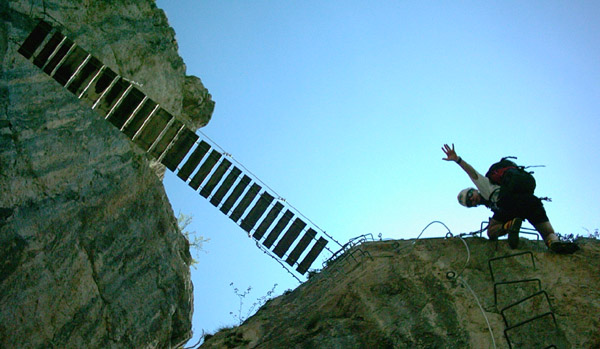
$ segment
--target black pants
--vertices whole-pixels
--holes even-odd
[[[549,220],[541,200],[532,194],[506,193],[502,193],[497,203],[498,209],[494,214],[492,218],[503,223],[515,218],[527,219],[533,226],[550,221]]]

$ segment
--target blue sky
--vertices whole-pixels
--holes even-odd
[[[200,77],[216,103],[213,119],[202,131],[316,224],[341,242],[365,233],[382,234],[384,238],[407,239],[416,237],[430,221],[441,220],[455,233],[476,230],[491,214],[484,208],[465,209],[457,204],[456,194],[471,182],[456,164],[442,161],[441,145],[454,142],[458,154],[482,173],[494,162],[507,155],[517,156],[521,165],[546,165],[535,170],[538,195],[554,199],[545,207],[557,232],[582,234],[600,227],[598,169],[600,90],[600,5],[593,1],[504,1],[500,2],[450,1],[170,1],[158,0],[157,5],[166,11],[189,74]],[[210,239],[192,272],[195,290],[194,341],[203,330],[210,332],[237,321],[229,314],[240,306],[230,283],[241,289],[254,287],[243,307],[248,307],[277,283],[277,295],[299,283],[255,246],[243,230],[169,172],[164,182],[174,209],[195,217],[190,229]],[[423,237],[444,236],[444,227],[432,226]]]

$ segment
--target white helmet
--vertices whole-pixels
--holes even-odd
[[[469,207],[468,202],[469,195],[468,195],[470,191],[474,191],[477,189],[473,188],[467,188],[460,191],[457,197],[458,201],[462,206]]]

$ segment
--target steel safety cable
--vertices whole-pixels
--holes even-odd
[[[471,254],[467,242],[463,239],[462,235],[456,236],[462,241],[464,245],[467,252],[467,258],[465,263],[460,273],[456,274],[452,270],[446,274],[449,279],[456,279],[460,281],[470,292],[474,298],[486,322],[490,336],[492,341],[493,349],[497,348],[495,341],[494,334],[492,329],[488,318],[483,307],[480,302],[479,299],[474,291],[467,282],[462,276],[462,274],[466,268],[470,261]],[[453,237],[450,232],[446,237]]]
[[[462,276],[462,274],[468,265],[469,264],[471,255],[469,246],[462,236],[463,234],[457,236],[463,243],[467,252],[467,256],[466,261],[462,269],[458,274],[453,271],[449,271],[446,275],[448,279],[456,279],[460,281],[470,292],[474,298],[485,320],[491,337],[493,348],[495,349],[497,348],[493,332],[488,318],[476,294],[467,282]],[[425,227],[417,237],[413,243],[408,247],[413,247],[420,238],[423,233],[432,225],[436,223],[440,224],[446,228],[447,230],[446,238],[451,238],[455,237],[452,233],[450,229],[444,223],[440,221],[433,221],[426,225]],[[472,232],[465,235],[473,235],[478,232]]]
[[[453,271],[449,271],[446,275],[449,280],[456,279],[460,281],[470,292],[474,298],[486,322],[491,337],[493,348],[496,349],[497,347],[495,341],[494,335],[488,318],[476,294],[465,280],[461,276],[464,271],[469,263],[471,254],[469,247],[465,240],[463,239],[461,235],[456,236],[460,238],[464,245],[467,252],[467,258],[465,263],[462,269],[458,274]],[[447,226],[447,225],[440,221],[433,221],[428,224],[425,227],[417,237],[413,243],[402,249],[396,250],[399,252],[408,247],[413,248],[424,232],[432,225],[436,223],[444,226],[447,230],[446,238],[451,238],[455,237]],[[475,232],[468,234],[473,235]]]
[[[469,285],[461,276],[457,277],[462,284],[469,290],[475,299],[476,302],[479,307],[482,314],[486,322],[492,341],[493,348],[496,349],[497,347],[495,341],[494,335],[488,318],[477,296],[470,286]]]

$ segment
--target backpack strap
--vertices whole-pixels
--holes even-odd
[[[520,166],[519,168],[523,169],[524,170],[531,168],[547,167],[544,165],[531,165],[529,166]],[[530,174],[534,174],[536,172],[532,171],[526,171],[530,173]]]

